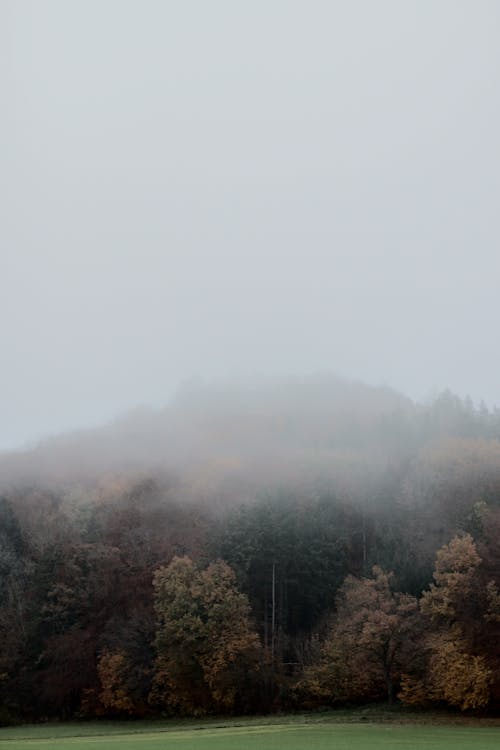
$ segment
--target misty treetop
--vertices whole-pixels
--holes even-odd
[[[132,416],[102,430],[58,438],[25,453],[1,457],[3,492],[0,502],[0,719],[88,716],[132,716],[265,711],[382,699],[400,700],[413,705],[446,704],[463,711],[500,707],[500,442],[499,414],[446,393],[428,405],[418,405],[386,388],[377,389],[337,379],[321,378],[250,389],[202,389],[183,393],[168,410]]]

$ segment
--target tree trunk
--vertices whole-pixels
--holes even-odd
[[[394,683],[391,676],[389,669],[385,668],[384,670],[384,674],[387,692],[387,700],[390,705],[394,704],[395,700],[395,696]]]
[[[275,637],[276,615],[276,581],[275,568],[275,564],[273,561],[272,572],[272,612],[271,635],[271,648],[272,658],[274,662],[275,646]]]

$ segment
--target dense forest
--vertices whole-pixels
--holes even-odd
[[[444,705],[467,711],[500,709],[500,413],[446,392],[421,405],[387,388],[375,388],[331,376],[236,387],[188,386],[164,411],[139,410],[102,429],[54,438],[27,450],[0,456],[0,722],[78,717],[263,712],[382,700],[418,706]]]

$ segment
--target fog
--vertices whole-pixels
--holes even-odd
[[[498,30],[500,6],[495,0],[394,0],[335,2],[279,0],[228,1],[2,0],[0,7],[1,178],[0,267],[0,449],[12,449],[56,432],[101,424],[138,405],[164,406],[186,379],[219,382],[334,372],[376,385],[387,384],[418,400],[445,386],[499,404],[497,329],[499,273],[500,123]]]
[[[29,449],[0,455],[0,491],[16,497],[30,496],[31,488],[44,488],[58,496],[79,497],[85,501],[96,495],[128,491],[144,482],[159,481],[178,502],[218,512],[253,503],[264,496],[341,497],[348,505],[370,507],[374,513],[387,498],[416,507],[439,492],[459,506],[462,498],[465,505],[497,497],[500,478],[500,410],[490,410],[446,392],[422,406],[389,388],[370,386],[335,376],[253,379],[245,384],[226,382],[216,386],[192,383],[183,387],[169,406],[162,409],[140,407],[97,429],[77,430],[42,441]]]

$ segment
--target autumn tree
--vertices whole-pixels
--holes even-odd
[[[469,533],[461,537],[455,537],[448,545],[444,545],[437,553],[435,568],[433,575],[434,581],[422,596],[421,604],[422,610],[427,615],[435,622],[441,622],[452,624],[458,621],[465,625],[474,617],[473,613],[477,609],[479,592],[478,590],[480,558],[473,539]]]
[[[392,590],[393,574],[384,572],[380,567],[374,565],[372,578],[359,578],[348,576],[339,592],[336,611],[331,628],[324,643],[320,663],[307,670],[302,685],[323,702],[376,698],[384,696],[391,702],[395,699],[395,690],[404,667],[413,657],[413,642],[419,626],[417,603],[415,597]]]
[[[131,665],[124,651],[112,652],[106,650],[100,655],[97,666],[101,687],[99,699],[104,709],[112,713],[133,715],[138,713],[138,709],[132,694],[131,684]]]
[[[444,701],[463,710],[479,708],[488,704],[490,695],[491,670],[481,646],[482,636],[488,613],[488,595],[490,605],[494,606],[495,587],[485,583],[481,574],[481,560],[472,537],[468,534],[460,537],[455,537],[448,545],[444,545],[437,553],[433,582],[421,598],[421,610],[428,619],[427,635],[422,642],[422,649],[425,656],[425,674],[419,677],[408,675],[404,678],[400,696],[404,703],[417,704],[432,701]]]
[[[157,655],[155,675],[151,699],[153,703],[186,713],[205,713],[212,710],[227,711],[245,708],[245,692],[249,687],[249,682],[259,669],[259,640],[250,623],[250,609],[247,598],[237,590],[233,570],[223,561],[212,562],[205,570],[199,570],[191,559],[175,557],[169,565],[156,571],[154,578],[155,606],[158,618],[156,641]]]

